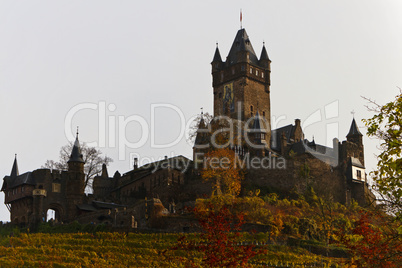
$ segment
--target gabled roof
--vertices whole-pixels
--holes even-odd
[[[250,57],[249,55],[250,62],[256,65],[258,65],[258,60],[254,50],[252,46],[248,36],[244,28],[238,31],[227,58],[227,64],[231,65],[236,63],[239,61],[238,57],[238,53],[242,51],[246,51],[249,52]]]
[[[271,133],[271,148],[276,151],[280,151],[281,149],[281,138],[283,132],[288,142],[290,139],[290,137],[292,137],[294,133],[295,127],[294,125],[290,124],[280,128],[272,130]]]
[[[6,189],[10,189],[14,188],[18,186],[25,185],[34,185],[36,184],[32,172],[26,172],[28,173],[20,174],[22,175],[11,177],[13,176],[5,176],[3,180],[4,182],[2,187],[2,191]]]
[[[363,136],[359,130],[356,123],[355,119],[353,118],[351,126],[348,135],[347,133],[347,137],[352,136],[357,136],[355,135]]]
[[[350,163],[353,167],[354,166],[365,169],[365,168],[362,164],[358,158],[351,157],[350,159]]]

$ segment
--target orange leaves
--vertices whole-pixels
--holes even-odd
[[[202,172],[202,178],[207,181],[210,180],[214,180],[214,193],[218,195],[226,193],[236,196],[240,193],[241,189],[241,181],[243,177],[238,161],[239,161],[235,154],[232,150],[226,148],[224,149],[219,149],[209,152],[205,155],[203,171]]]
[[[400,235],[396,231],[393,225],[393,223],[381,215],[375,215],[372,213],[364,213],[356,223],[355,227],[352,229],[352,233],[348,235],[344,234],[341,235],[341,241],[351,252],[352,258],[351,262],[359,267],[401,267],[402,263],[402,240]],[[372,224],[376,221],[376,225]]]

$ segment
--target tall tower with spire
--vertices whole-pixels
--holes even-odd
[[[350,145],[348,148],[348,155],[349,157],[353,157],[359,159],[360,163],[364,166],[364,155],[363,136],[361,132],[360,132],[358,127],[354,118],[353,118],[349,132],[346,137]]]
[[[214,116],[224,115],[234,119],[245,121],[255,116],[258,108],[261,117],[266,123],[265,128],[267,132],[266,139],[268,145],[271,131],[270,126],[270,75],[271,71],[270,67],[271,61],[268,56],[264,42],[260,57],[258,58],[253,48],[246,30],[242,27],[237,33],[229,53],[225,61],[222,60],[218,45],[217,45],[212,63],[213,90],[214,98]]]
[[[83,196],[85,192],[85,182],[84,165],[85,163],[83,159],[83,155],[81,151],[81,148],[78,137],[78,130],[77,132],[76,139],[74,143],[70,157],[68,161],[68,172],[69,176],[68,181],[66,187],[66,195],[70,197],[75,200],[79,200],[78,196]]]

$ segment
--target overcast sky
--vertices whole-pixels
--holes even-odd
[[[374,99],[381,104],[392,100],[402,86],[402,1],[353,0],[335,1],[276,1],[272,0],[256,1],[155,1],[37,1],[0,1],[0,111],[1,133],[0,176],[10,175],[14,154],[18,154],[20,173],[38,169],[49,159],[57,160],[60,147],[66,144],[79,125],[80,141],[97,143],[106,154],[115,160],[108,168],[111,175],[117,170],[123,173],[130,170],[132,157],[137,154],[141,160],[156,159],[165,155],[182,155],[192,158],[192,147],[182,135],[181,125],[200,112],[202,106],[205,112],[213,112],[211,66],[215,45],[218,41],[222,58],[226,57],[240,24],[238,11],[243,10],[243,24],[259,57],[264,40],[271,61],[271,108],[273,128],[293,123],[296,117],[302,120],[306,137],[324,145],[334,137],[344,140],[351,123],[353,110],[361,132],[366,133],[360,119],[372,116],[365,107],[366,102],[361,96]],[[364,137],[366,164],[368,171],[374,169],[377,141]],[[4,205],[1,192],[0,220],[9,220],[9,214]],[[151,144],[151,133],[155,134],[154,139],[159,148]],[[319,113],[322,120],[316,120]]]

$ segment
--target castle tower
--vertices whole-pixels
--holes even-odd
[[[245,29],[240,29],[237,34],[225,62],[222,61],[218,47],[216,48],[214,57],[212,63],[213,91],[214,95],[214,116],[224,115],[234,119],[245,121],[255,116],[258,107],[261,116],[265,118],[266,126],[264,126],[267,132],[265,136],[268,146],[271,134],[270,123],[270,60],[264,43],[260,58],[257,57]]]
[[[206,123],[205,122],[203,113],[201,113],[201,117],[198,126],[193,149],[193,159],[196,164],[197,165],[201,164],[203,160],[203,155],[210,147],[209,148],[210,139],[210,135],[208,127]]]
[[[74,215],[70,212],[77,210],[76,209],[75,205],[82,203],[83,199],[85,195],[85,185],[84,162],[78,137],[78,130],[76,138],[70,157],[68,161],[68,170],[67,172],[68,176],[66,184],[66,196],[69,201],[68,215]]]
[[[346,137],[348,142],[353,144],[353,146],[349,146],[348,148],[348,152],[347,153],[349,157],[353,157],[359,159],[360,163],[364,166],[364,157],[363,136],[359,130],[356,123],[355,119],[353,118],[349,132]]]

